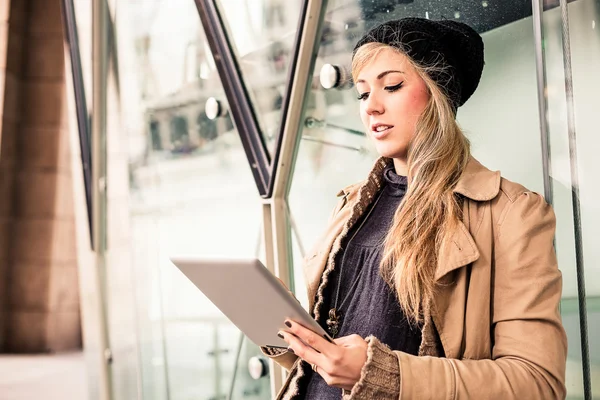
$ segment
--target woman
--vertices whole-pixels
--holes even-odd
[[[287,352],[266,349],[272,358],[291,371],[279,397],[286,399],[463,399],[559,399],[565,397],[566,338],[558,310],[562,281],[553,249],[555,219],[552,209],[539,195],[488,170],[470,156],[469,144],[455,121],[456,110],[475,92],[483,67],[483,42],[476,32],[462,23],[411,18],[383,23],[370,31],[356,44],[351,68],[358,95],[362,121],[381,156],[364,182],[346,188],[319,248],[305,261],[310,308],[316,320],[336,339],[331,343],[293,321],[286,321],[287,329],[278,334],[290,345]]]

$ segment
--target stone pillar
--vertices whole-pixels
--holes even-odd
[[[13,12],[25,7],[22,42],[23,62],[17,70],[19,85],[15,122],[10,128],[16,132],[13,186],[13,206],[5,212],[12,217],[8,236],[10,252],[9,256],[4,351],[9,352],[50,352],[81,348],[81,339],[73,190],[70,162],[64,58],[64,44],[60,0],[12,0],[10,25],[13,19]],[[5,101],[3,124],[10,117],[6,112],[8,105]],[[9,132],[5,124],[2,129],[3,133]],[[5,99],[10,92],[6,86]]]
[[[27,1],[0,0],[0,110],[1,114],[0,121],[0,351],[5,348],[6,334],[10,319],[9,298],[11,272],[11,251],[15,214],[14,208],[15,179],[17,168],[17,133],[21,116],[19,99],[20,95],[23,61],[23,45],[25,25],[26,5]]]

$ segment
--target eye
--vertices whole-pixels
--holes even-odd
[[[386,86],[384,89],[389,92],[391,92],[391,93],[396,91],[402,87],[404,82],[400,82],[399,84],[392,86]]]
[[[368,98],[369,92],[366,92],[359,94],[360,95],[356,98],[359,100],[364,100]]]

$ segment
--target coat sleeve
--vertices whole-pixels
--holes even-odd
[[[345,399],[367,399],[370,391],[379,389],[372,382],[379,386],[383,376],[391,371],[397,371],[398,379],[390,380],[387,386],[397,389],[377,398],[386,399],[520,399],[564,399],[567,391],[564,386],[567,343],[558,308],[562,289],[562,277],[558,268],[553,246],[555,218],[551,208],[538,194],[527,192],[520,195],[509,207],[501,220],[497,239],[492,298],[492,323],[493,341],[492,358],[488,360],[464,360],[429,357],[418,357],[400,352],[393,352],[374,339],[369,342],[369,352],[374,356],[364,365],[361,379],[350,394],[345,392]],[[396,355],[397,368],[391,360],[390,354]]]
[[[265,346],[261,346],[260,349],[263,354],[271,359],[282,367],[289,371],[292,367],[298,358],[295,354],[290,352],[286,349],[282,349],[273,347]]]

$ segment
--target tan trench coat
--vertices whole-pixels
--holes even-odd
[[[369,355],[360,380],[352,392],[344,392],[344,399],[389,398],[408,399],[563,399],[566,395],[564,386],[567,342],[558,309],[561,294],[562,282],[553,247],[555,217],[551,208],[541,196],[501,177],[499,172],[492,172],[472,158],[455,191],[464,197],[464,219],[452,236],[452,240],[442,246],[435,278],[440,284],[437,294],[431,301],[430,315],[423,328],[423,342],[418,356],[392,351],[375,340],[369,340]],[[380,157],[365,182],[348,187],[339,193],[341,200],[323,237],[305,259],[305,270],[310,308],[317,319],[315,303],[320,303],[327,278],[342,239],[371,202],[381,185],[381,171],[391,161]],[[302,369],[292,353],[285,353],[272,357],[291,372],[278,398],[293,398]],[[438,343],[443,349],[443,354],[436,353],[433,330],[439,334]],[[383,375],[377,368],[387,362],[391,363]]]

